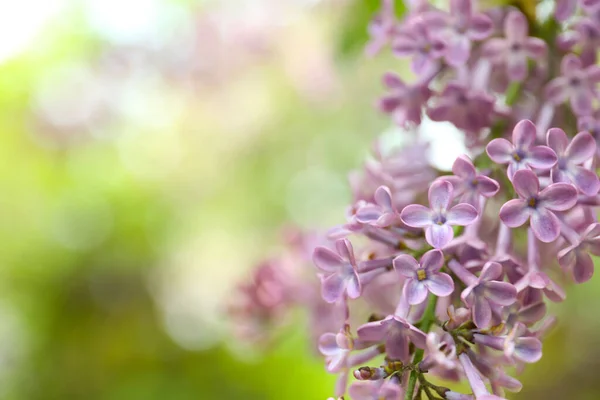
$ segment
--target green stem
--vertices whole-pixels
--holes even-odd
[[[432,294],[429,297],[428,305],[420,322],[420,328],[426,335],[435,321],[435,312],[437,301],[437,297]],[[412,400],[418,375],[420,372],[417,371],[418,365],[422,360],[424,355],[424,349],[416,349],[412,364],[417,368],[411,372],[405,396],[405,400]]]

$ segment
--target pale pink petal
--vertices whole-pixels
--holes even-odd
[[[416,274],[416,270],[418,269],[419,265],[417,261],[411,255],[403,254],[396,257],[393,261],[393,265],[394,269],[404,276],[408,278],[414,278]]]
[[[329,249],[324,247],[317,247],[313,254],[313,261],[316,266],[322,271],[330,273],[334,273],[340,271],[341,267],[345,263],[343,259],[336,253]]]
[[[507,282],[493,281],[485,283],[485,293],[487,298],[495,303],[503,306],[507,306],[512,304],[516,301],[517,291],[515,287],[511,284]]]
[[[425,233],[426,241],[433,247],[437,249],[441,249],[451,241],[454,235],[452,227],[446,224],[440,225],[434,224],[427,227]]]
[[[408,279],[405,284],[405,289],[407,297],[408,302],[412,305],[421,304],[426,299],[428,291],[423,282],[419,281],[416,279]]]
[[[432,183],[429,189],[428,194],[429,202],[431,209],[436,210],[447,209],[453,197],[453,189],[452,185],[448,182],[443,180],[439,180]]]
[[[488,155],[494,162],[502,164],[509,163],[512,159],[512,152],[514,151],[514,147],[508,140],[501,138],[492,140],[487,146],[486,151]]]
[[[444,257],[442,251],[438,250],[430,250],[423,255],[420,261],[420,265],[427,273],[429,275],[437,273],[442,267],[444,263]]]
[[[573,207],[577,202],[577,190],[573,185],[566,183],[555,183],[542,190],[539,195],[539,199],[545,208],[556,211],[565,211]]]
[[[526,149],[530,147],[534,142],[536,138],[537,132],[535,125],[529,120],[522,120],[516,124],[513,130],[512,137],[512,142],[517,149]]]
[[[437,296],[444,297],[450,295],[454,290],[454,283],[452,279],[448,274],[444,273],[437,273],[439,274],[434,274],[424,281],[425,286],[429,289],[430,292]]]
[[[547,133],[547,142],[548,146],[554,150],[557,155],[563,155],[566,151],[569,144],[569,140],[566,134],[563,129],[557,128],[550,128]]]
[[[458,225],[463,226],[468,225],[472,223],[477,219],[478,215],[477,211],[471,204],[461,203],[451,208],[447,213],[446,218],[447,218],[446,223],[450,225]]]
[[[473,313],[473,320],[475,324],[478,328],[483,329],[488,328],[491,324],[491,316],[492,318],[491,308],[489,303],[484,297],[480,296],[474,296]]]
[[[518,227],[522,225],[529,219],[530,215],[530,210],[527,205],[527,201],[520,199],[513,199],[504,204],[501,208],[499,215],[501,220],[508,226],[512,228]]]
[[[547,243],[552,242],[557,239],[560,233],[560,223],[554,212],[541,208],[532,213],[530,225],[536,237],[541,241]]]
[[[402,211],[400,216],[406,225],[413,227],[420,228],[426,227],[432,224],[432,219],[431,210],[424,206],[416,204],[412,204],[405,207]]]
[[[535,173],[530,170],[520,170],[515,172],[512,182],[516,192],[518,193],[518,195],[525,199],[529,199],[530,197],[537,196],[539,191],[539,181]]]
[[[527,164],[534,168],[541,169],[549,169],[553,167],[556,163],[558,159],[556,153],[550,148],[546,146],[535,146],[530,149],[530,153],[527,159]]]
[[[586,132],[579,132],[572,140],[566,149],[566,153],[565,154],[572,163],[576,164],[580,164],[584,162],[593,157],[597,150],[596,147],[596,143],[593,137],[590,133]]]

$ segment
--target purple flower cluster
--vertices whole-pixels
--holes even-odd
[[[595,31],[600,24],[600,1],[561,1],[548,21],[536,21],[516,7],[481,10],[473,0],[450,0],[449,10],[441,10],[424,1],[415,0],[401,22],[393,14],[392,1],[385,1],[370,30],[373,37],[367,51],[372,55],[388,46],[396,56],[408,59],[416,78],[413,83],[404,82],[397,74],[389,73],[382,79],[389,92],[378,105],[397,125],[414,128],[404,134],[416,136],[408,147],[390,150],[377,141],[372,159],[350,177],[354,196],[343,224],[332,229],[311,254],[320,279],[322,300],[338,310],[342,322],[321,336],[318,343],[329,372],[338,374],[335,397],[349,396],[354,400],[383,399],[502,400],[506,391],[519,392],[522,384],[507,372],[542,359],[542,340],[555,318],[546,315],[546,301],[558,302],[566,299],[562,284],[569,275],[576,284],[588,281],[595,272],[591,255],[600,255],[600,229],[596,207],[600,206],[600,181],[595,168],[599,160],[600,114],[597,84],[600,80],[600,68],[595,65],[600,43]],[[427,145],[420,140],[419,129],[425,119],[448,122],[464,132],[468,155],[458,156],[449,175],[432,167],[427,163]],[[457,393],[451,383],[465,379],[472,393]],[[322,331],[325,320],[313,320],[312,329]]]

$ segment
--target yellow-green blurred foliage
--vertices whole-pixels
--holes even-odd
[[[334,383],[306,341],[299,312],[296,325],[283,332],[275,345],[262,351],[243,346],[229,335],[225,308],[234,287],[258,259],[277,252],[279,226],[284,223],[323,228],[340,221],[349,195],[345,174],[364,159],[372,139],[388,127],[388,121],[373,109],[382,71],[405,68],[389,56],[369,61],[362,56],[366,23],[377,6],[377,1],[349,0],[171,1],[31,0],[2,4],[0,52],[0,186],[0,399],[325,399]],[[546,357],[525,374],[526,398],[595,399],[598,338],[598,278],[570,291],[567,304],[556,307],[563,324],[545,345]]]

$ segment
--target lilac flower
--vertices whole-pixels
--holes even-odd
[[[382,380],[378,381],[359,381],[352,384],[349,389],[349,394],[353,400],[400,400],[403,396],[403,392],[400,387],[400,385],[393,380],[387,380],[385,381]]]
[[[538,339],[532,336],[524,336],[527,330],[523,324],[517,323],[507,336],[494,336],[478,334],[473,335],[475,342],[498,350],[502,350],[507,358],[529,363],[536,363],[542,356],[541,343]]]
[[[511,11],[506,17],[504,24],[504,32],[507,39],[493,38],[488,40],[484,46],[484,55],[489,58],[496,64],[506,63],[507,73],[510,80],[517,81],[521,81],[525,79],[527,75],[528,65],[528,59],[540,59],[545,56],[547,50],[545,42],[541,39],[528,36],[528,25],[526,17],[520,11]]]
[[[322,295],[325,301],[332,303],[340,299],[343,295],[345,291],[350,298],[359,298],[361,291],[361,286],[357,271],[357,267],[351,243],[346,239],[341,239],[336,241],[336,247],[337,253],[325,247],[317,247],[314,252],[313,257],[313,262],[319,269],[325,273],[322,278]]]
[[[395,73],[386,73],[383,78],[384,85],[390,90],[390,94],[380,99],[379,104],[379,108],[384,112],[392,115],[394,120],[397,124],[402,126],[408,123],[421,124],[422,107],[428,100],[431,95],[431,91],[426,85],[419,83],[412,85],[406,85]]]
[[[394,360],[406,360],[408,356],[408,347],[409,343],[413,343],[417,347],[423,349],[426,344],[426,337],[424,333],[409,323],[405,319],[391,315],[382,320],[368,323],[363,325],[358,328],[357,333],[358,337],[361,341],[374,343],[385,342],[386,350],[388,357]]]
[[[412,57],[411,68],[417,74],[421,74],[432,71],[439,63],[439,59],[443,56],[445,48],[444,42],[436,35],[432,35],[431,32],[439,31],[443,24],[443,20],[436,17],[440,14],[434,13],[427,13],[411,19],[409,24],[402,30],[398,33],[392,43],[392,49],[394,54],[399,57]]]
[[[576,242],[572,244],[558,253],[558,261],[562,268],[572,271],[573,276],[576,283],[582,283],[588,281],[593,276],[594,270],[594,263],[589,254],[600,256],[600,224],[594,223],[589,226],[581,235]]]
[[[481,196],[488,198],[493,196],[499,191],[499,184],[494,180],[482,174],[478,174],[471,160],[466,155],[461,155],[455,161],[452,167],[453,176],[444,176],[440,178],[450,182],[455,190],[455,195],[461,196],[459,202],[470,204],[477,209],[481,208],[479,200]]]
[[[473,320],[476,326],[483,329],[490,326],[492,319],[492,305],[508,306],[515,302],[517,293],[515,287],[511,284],[506,282],[498,281],[503,274],[501,264],[494,262],[488,262],[484,266],[479,277],[470,280],[469,286],[461,293],[461,299],[473,310]],[[454,272],[456,268],[452,268]]]
[[[546,96],[553,104],[558,105],[569,99],[573,111],[577,116],[590,115],[592,112],[592,101],[598,97],[595,87],[600,80],[600,66],[592,65],[584,68],[580,59],[573,54],[567,54],[563,59],[561,63],[561,75],[547,84],[545,91]]]
[[[454,284],[452,279],[448,274],[440,272],[444,262],[443,252],[436,250],[431,250],[423,255],[419,263],[412,256],[405,254],[397,256],[393,261],[394,268],[402,275],[406,277],[405,286],[409,304],[413,305],[422,303],[427,297],[428,292],[441,297],[449,296],[454,291]]]
[[[486,150],[489,157],[495,162],[501,164],[509,164],[507,172],[509,179],[512,180],[516,171],[523,169],[530,169],[530,167],[540,169],[550,169],[557,163],[557,156],[551,148],[544,146],[533,146],[537,134],[535,125],[530,120],[523,120],[515,125],[512,135],[512,143],[503,138],[498,138],[493,140],[487,145]]]
[[[594,65],[596,58],[596,52],[600,45],[600,27],[594,18],[587,17],[578,20],[572,30],[564,33],[557,38],[557,43],[560,48],[565,51],[571,51],[575,48],[579,48],[580,58],[584,66]]]
[[[482,40],[488,37],[492,31],[492,20],[487,16],[480,13],[474,14],[472,10],[472,0],[450,0],[450,17],[448,23],[448,27],[443,33],[443,38],[446,43],[445,59],[452,66],[459,66],[465,64],[469,58],[471,51],[472,41]]]
[[[483,128],[491,126],[491,119],[494,109],[494,98],[483,92],[471,89],[466,85],[456,82],[449,82],[433,105],[427,111],[428,116],[434,121],[448,121],[454,124],[457,128],[466,130],[472,132],[476,132]]]
[[[370,204],[366,203],[357,209],[355,217],[358,222],[362,223],[371,224],[378,227],[386,227],[391,225],[396,222],[400,221],[400,216],[394,205],[391,192],[387,186],[381,186],[375,191],[374,198],[375,204]]]
[[[421,228],[425,228],[425,234],[427,242],[435,248],[442,248],[451,241],[454,235],[451,225],[467,225],[472,223],[477,218],[478,214],[475,208],[469,204],[463,203],[458,204],[448,210],[453,198],[453,187],[448,181],[437,181],[431,184],[428,193],[430,208],[420,205],[414,204],[406,206],[401,213],[401,218],[407,226]]]
[[[513,183],[515,189],[520,198],[510,200],[501,207],[499,215],[501,220],[508,226],[512,228],[521,226],[529,219],[534,234],[540,241],[548,243],[553,241],[560,235],[560,224],[558,219],[552,211],[565,211],[573,207],[577,201],[577,190],[573,185],[562,183],[555,183],[540,191],[538,178],[532,171],[522,170],[515,173]]]
[[[331,333],[325,333],[319,338],[318,349],[326,358],[327,370],[330,372],[338,372],[346,366],[347,359],[354,346],[354,342],[348,331],[348,326],[346,329],[342,329],[337,334]]]
[[[584,194],[590,196],[596,195],[600,189],[600,182],[596,173],[580,166],[584,162],[593,157],[596,152],[596,144],[593,137],[587,132],[581,132],[576,135],[570,143],[566,134],[561,128],[551,128],[547,134],[547,143],[556,153],[558,157],[558,161],[555,167],[551,171],[552,182],[559,182],[572,183]]]

